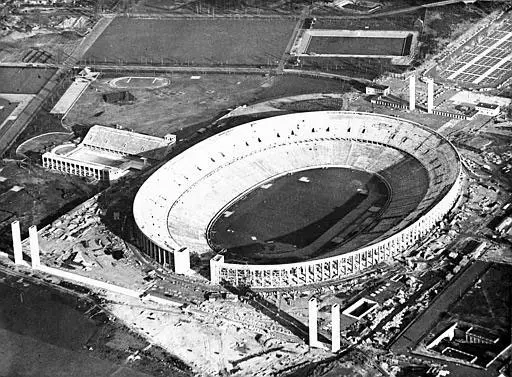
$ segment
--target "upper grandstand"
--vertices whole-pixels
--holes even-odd
[[[390,185],[392,197],[378,223],[373,226],[371,234],[363,234],[357,243],[352,240],[344,245],[342,250],[335,248],[323,257],[349,251],[384,239],[418,221],[448,192],[459,176],[460,167],[458,154],[449,142],[428,128],[400,119],[374,114],[350,112],[313,112],[279,116],[244,124],[211,137],[185,151],[164,165],[146,181],[137,194],[134,204],[134,217],[139,228],[149,240],[159,247],[170,251],[185,247],[200,253],[211,251],[207,236],[211,221],[235,200],[265,182],[287,173],[320,167],[348,167],[377,174]]]
[[[66,144],[55,147],[52,151],[44,153],[42,157],[44,168],[62,171],[66,173],[82,176],[91,176],[103,181],[110,181],[118,179],[126,175],[132,170],[141,170],[148,161],[156,161],[162,159],[176,142],[176,136],[168,134],[165,138],[161,138],[103,126],[96,125],[92,127],[79,145]]]
[[[91,127],[81,144],[91,149],[102,150],[125,156],[133,156],[144,157],[157,160],[161,159],[167,152],[168,145],[176,142],[176,135],[168,135],[164,138],[157,137],[104,126],[95,125]]]

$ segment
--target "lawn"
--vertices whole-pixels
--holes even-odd
[[[54,68],[42,68],[20,67],[0,67],[0,93],[29,94],[37,94],[57,70]]]
[[[331,36],[327,37],[321,36],[312,36],[307,52],[309,53],[324,54],[363,55],[399,56],[404,55],[403,50],[405,38],[382,38],[360,37],[345,37]]]
[[[227,248],[226,258],[245,259],[258,263],[280,262],[287,263],[323,256],[325,252],[317,250],[322,245],[312,246],[307,252],[304,248],[316,241],[330,229],[342,222],[342,232],[351,226],[348,219],[355,216],[358,220],[367,215],[366,210],[373,205],[381,206],[387,201],[388,193],[385,184],[368,173],[362,171],[342,168],[312,169],[282,176],[270,182],[271,186],[261,186],[250,192],[226,209],[228,216],[220,216],[213,225],[210,231],[211,242],[221,248]],[[357,190],[362,184],[371,191],[371,195],[360,194]],[[325,244],[338,232],[323,240]]]
[[[276,65],[284,52],[295,25],[295,21],[288,19],[271,20],[259,19],[233,19],[219,18],[197,19],[136,19],[119,17],[115,19],[87,52],[84,58],[86,61],[114,63],[186,65],[200,65],[204,66],[219,65]]]
[[[94,82],[78,101],[65,119],[69,125],[80,124],[91,126],[95,124],[102,124],[106,125],[117,124],[135,131],[156,136],[163,136],[168,133],[178,134],[178,138],[188,137],[200,128],[208,125],[210,120],[219,116],[218,114],[239,105],[249,104],[281,97],[313,93],[338,93],[350,90],[350,85],[345,82],[328,79],[318,79],[288,75],[269,78],[257,75],[219,74],[201,75],[201,79],[193,80],[190,74],[175,74],[164,77],[171,81],[168,86],[157,89],[129,89],[136,99],[134,104],[120,106],[103,102],[102,94],[113,91],[106,81],[113,78],[104,77]]]

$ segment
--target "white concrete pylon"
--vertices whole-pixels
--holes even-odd
[[[182,248],[182,249],[174,251],[174,258],[175,272],[176,274],[189,275],[190,273],[190,254],[188,249],[186,248]]]
[[[331,343],[331,350],[334,354],[339,351],[341,347],[340,336],[340,307],[337,303],[332,305],[331,310],[331,315],[332,321],[331,328],[332,326]]]
[[[427,113],[431,114],[433,111],[434,105],[434,80],[430,78],[428,79],[427,80]]]
[[[17,220],[11,223],[11,225],[12,236],[14,256],[14,261],[16,265],[20,265],[23,264],[23,258],[21,238],[20,224],[18,220]]]
[[[413,75],[409,77],[409,110],[414,111],[416,107],[415,106],[415,99],[416,91],[415,84],[416,84],[414,75]]]
[[[309,300],[308,307],[308,317],[309,339],[309,347],[317,347],[318,343],[317,321],[318,313],[317,303],[317,299],[313,297]]]
[[[33,269],[37,269],[40,265],[39,245],[37,227],[33,224],[29,229],[29,234],[30,248],[32,267]]]

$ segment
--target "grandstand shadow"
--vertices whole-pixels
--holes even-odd
[[[381,192],[374,192],[378,186],[373,187],[369,193],[358,192],[351,196],[343,205],[336,207],[327,215],[297,230],[268,239],[239,246],[231,247],[225,243],[213,242],[214,246],[218,245],[220,249],[227,249],[225,256],[226,262],[235,263],[272,264],[301,262],[311,259],[339,255],[358,249],[374,242],[394,227],[398,225],[419,206],[428,189],[429,181],[427,170],[412,156],[408,155],[399,161],[376,172],[382,178],[388,188],[385,195]],[[225,241],[229,241],[229,235]]]
[[[321,255],[322,249],[333,238],[341,231],[340,226],[347,222],[343,220],[364,201],[367,195],[358,193],[349,198],[343,205],[334,208],[332,212],[302,228],[296,230],[264,241],[259,243],[254,243],[228,249],[226,256],[228,260],[233,257],[237,259],[253,253],[264,253],[260,260],[249,257],[253,263],[273,264],[301,262],[306,260],[310,257]],[[264,254],[268,254],[277,255],[282,254],[282,256],[276,258],[272,257],[265,257]],[[275,246],[279,247],[288,249],[286,250],[275,250]],[[291,251],[295,246],[299,248]],[[272,242],[269,246],[268,242]]]

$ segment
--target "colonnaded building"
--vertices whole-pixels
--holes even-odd
[[[460,194],[462,177],[461,160],[451,143],[429,128],[399,118],[367,113],[323,111],[278,116],[247,123],[227,130],[198,143],[169,161],[153,174],[141,187],[134,201],[134,218],[138,228],[138,242],[143,251],[161,263],[182,272],[181,255],[184,251],[197,254],[210,264],[210,278],[213,283],[226,282],[258,288],[276,288],[314,284],[338,280],[400,255],[431,231],[454,206]]]
[[[162,138],[136,133],[131,131],[96,125],[91,127],[81,143],[77,145],[71,143],[60,145],[42,155],[43,167],[48,169],[85,177],[92,177],[100,181],[108,182],[116,180],[128,174],[133,170],[141,170],[149,164],[163,158],[176,143],[176,136],[170,134]]]

